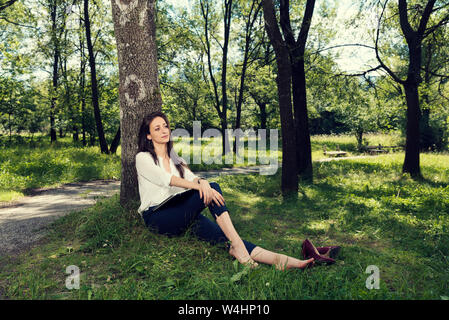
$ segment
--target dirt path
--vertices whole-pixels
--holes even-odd
[[[10,255],[27,248],[41,238],[45,233],[45,227],[59,217],[74,211],[80,210],[93,204],[100,198],[110,196],[119,191],[120,185],[120,181],[108,180],[99,180],[82,183],[70,183],[58,188],[41,191],[34,195],[24,197],[13,203],[0,209],[0,256],[5,255]]]
[[[39,191],[34,195],[25,197],[11,204],[0,206],[0,257],[4,255],[14,255],[34,245],[45,235],[47,226],[56,219],[73,211],[81,210],[95,203],[97,199],[110,196],[120,191],[120,181],[110,180],[98,180],[84,183],[72,183],[64,185],[58,188]],[[249,167],[225,168],[217,170],[194,172],[198,175],[207,179],[222,175],[259,173],[260,166],[247,166]],[[348,157],[346,158],[335,158],[321,159],[316,162],[332,161],[359,158],[364,157]]]

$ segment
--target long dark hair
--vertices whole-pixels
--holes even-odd
[[[148,139],[147,136],[150,132],[150,124],[154,118],[158,117],[162,117],[166,121],[167,125],[170,130],[170,138],[171,136],[171,132],[170,125],[169,121],[167,117],[164,113],[159,111],[156,111],[144,117],[140,127],[138,138],[138,152],[149,152],[158,166],[159,163],[158,158],[156,153],[154,147],[153,141]],[[184,159],[178,156],[175,150],[173,150],[173,142],[171,138],[167,144],[167,153],[168,157],[172,159],[179,173],[181,178],[184,178],[184,167],[188,168],[187,164],[186,164]]]

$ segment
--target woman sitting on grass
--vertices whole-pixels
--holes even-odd
[[[193,174],[184,161],[173,149],[173,143],[170,139],[170,127],[169,122],[165,114],[161,112],[154,112],[144,118],[139,131],[139,151],[136,156],[136,164],[141,204],[138,211],[142,216],[146,226],[168,236],[176,236],[182,234],[190,227],[193,234],[200,239],[214,244],[224,243],[228,252],[241,263],[256,267],[258,262],[275,265],[277,269],[304,268],[314,262],[333,263],[333,260],[320,255],[317,249],[307,240],[303,243],[304,256],[311,259],[302,260],[266,250],[240,238],[232,223],[219,184],[215,182],[210,182]],[[208,206],[216,224],[200,213]],[[326,248],[325,252],[331,252]]]

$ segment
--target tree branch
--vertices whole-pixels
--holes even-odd
[[[361,76],[365,77],[368,73],[379,70],[379,69],[384,68],[380,65],[379,65],[375,67],[365,71],[358,73],[352,74],[348,74],[342,73],[334,75],[336,76],[343,76],[354,77]]]
[[[298,36],[297,42],[301,48],[305,48],[305,46],[312,21],[313,13],[315,4],[315,0],[307,0],[306,7],[299,35]]]
[[[7,1],[5,3],[1,3],[0,6],[0,12],[2,11],[8,7],[14,4],[17,0],[11,0]]]
[[[321,49],[314,52],[311,54],[317,54],[322,52],[328,50],[341,47],[356,46],[364,47],[375,50],[375,47],[370,46],[362,44],[341,44],[343,45],[338,45]]]
[[[417,32],[420,38],[421,37],[423,36],[425,31],[426,31],[427,24],[429,20],[436,0],[429,0],[424,10],[419,26]]]
[[[8,19],[4,16],[0,16],[0,19],[7,21],[9,23],[22,27],[31,28],[36,30],[40,29],[39,28],[32,26],[25,25],[12,21]]]
[[[379,53],[378,44],[379,40],[380,28],[381,21],[385,11],[388,0],[386,0],[382,10],[382,12],[380,16],[378,21],[378,25],[376,34],[375,49],[376,57],[380,65],[393,79],[395,81],[402,84],[405,84],[405,81],[401,80],[390,68],[386,66],[380,57]],[[400,3],[406,1],[404,0],[399,0]],[[405,5],[405,10],[406,8],[406,3]]]
[[[407,4],[406,0],[399,0],[398,5],[399,11],[399,15],[401,28],[406,38],[411,38],[415,32],[412,28],[408,20],[407,9]],[[385,3],[381,16],[382,16],[385,10],[388,0]]]

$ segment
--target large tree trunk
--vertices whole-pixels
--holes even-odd
[[[309,181],[313,180],[313,175],[310,136],[309,130],[308,119],[306,87],[306,80],[304,64],[305,64],[305,49],[315,6],[315,0],[307,0],[300,31],[297,40],[295,39],[292,27],[290,21],[289,0],[281,0],[280,5],[280,22],[286,43],[288,47],[291,61],[292,75],[292,87],[295,123],[297,152],[297,162],[298,174],[304,179]]]
[[[428,0],[421,17],[417,30],[413,29],[409,22],[407,4],[407,0],[398,0],[399,17],[401,29],[407,42],[409,53],[409,61],[407,79],[401,82],[396,76],[395,80],[404,86],[407,106],[406,150],[405,151],[405,158],[402,169],[403,173],[409,173],[413,178],[421,178],[420,163],[420,117],[421,113],[420,109],[418,88],[422,80],[421,76],[422,56],[422,44],[428,23],[431,15],[434,11],[434,7],[436,0]],[[390,69],[389,73],[394,76]]]
[[[421,16],[419,20],[418,28],[414,29],[409,21],[409,8],[406,0],[398,0],[399,21],[401,29],[408,46],[409,56],[407,79],[403,80],[388,67],[385,64],[380,57],[378,47],[380,28],[377,31],[376,42],[375,46],[377,59],[382,67],[394,80],[404,86],[407,106],[406,148],[405,153],[405,158],[402,169],[403,173],[409,173],[413,178],[421,178],[419,155],[420,149],[420,108],[418,88],[422,80],[421,76],[422,56],[422,45],[423,39],[431,34],[440,27],[449,21],[449,16],[444,14],[441,20],[428,27],[428,23],[433,13],[445,7],[444,5],[434,9],[436,0],[428,0],[424,8],[422,6],[415,8]],[[380,22],[385,11],[387,3],[385,2],[378,22]],[[412,19],[416,20],[416,13]]]
[[[120,202],[122,206],[129,207],[133,200],[139,200],[137,176],[135,165],[135,156],[138,150],[137,139],[139,127],[144,116],[152,111],[161,110],[162,102],[158,79],[156,35],[155,14],[155,0],[144,1],[132,0],[111,0],[115,34],[118,52],[119,72],[120,125],[121,133],[121,160],[122,164]]]
[[[281,123],[282,147],[283,156],[282,159],[282,179],[281,186],[282,194],[285,195],[292,193],[297,195],[298,189],[298,181],[296,155],[296,138],[293,119],[291,95],[291,67],[288,50],[283,41],[277,22],[274,9],[274,5],[272,0],[264,0],[264,17],[266,30],[275,52],[278,71],[277,82]]]
[[[407,115],[406,140],[405,159],[403,165],[403,173],[407,172],[413,177],[421,177],[420,166],[420,117],[421,113],[419,103],[418,84],[404,84],[407,106]]]
[[[292,65],[292,86],[294,110],[296,135],[297,141],[297,153],[298,173],[304,180],[313,180],[313,174],[310,135],[309,129],[306,90],[306,83],[304,65],[304,60],[301,59]]]
[[[405,20],[406,11],[406,5],[403,0],[400,0],[399,11],[400,9],[401,25],[408,45],[409,53],[409,62],[407,78],[403,84],[405,93],[407,108],[406,143],[405,157],[402,169],[403,173],[408,173],[413,177],[421,177],[420,164],[420,118],[421,114],[418,88],[422,80],[421,76],[422,56],[422,45],[423,35],[425,28],[425,22],[430,16],[429,8],[426,8],[429,13],[429,16],[422,18],[419,31],[413,31],[409,26]]]
[[[90,23],[89,12],[89,0],[84,0],[84,18],[86,33],[86,37],[87,45],[89,56],[89,62],[91,74],[92,103],[93,103],[94,112],[97,131],[98,136],[101,150],[102,154],[103,153],[109,154],[107,142],[104,135],[99,104],[99,98],[97,81],[96,72],[96,67],[95,56],[93,51],[93,47],[91,37]]]

